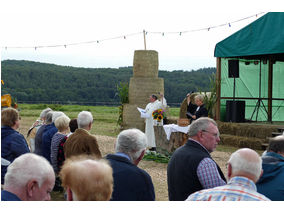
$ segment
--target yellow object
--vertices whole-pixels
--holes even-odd
[[[11,107],[12,101],[11,95],[9,94],[4,94],[6,95],[2,95],[1,98],[1,107]]]

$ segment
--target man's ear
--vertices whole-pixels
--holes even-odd
[[[92,126],[92,122],[90,122],[88,126],[89,130],[91,130]]]
[[[26,186],[27,190],[27,194],[28,198],[31,198],[33,195],[33,193],[37,186],[38,187],[39,187],[37,181],[35,180],[30,180],[27,184]]]
[[[73,195],[71,190],[68,186],[67,188],[67,201],[73,201]]]
[[[258,179],[260,179],[260,178],[263,174],[263,170],[262,168],[260,175]]]
[[[145,153],[145,148],[141,153],[140,155],[133,163],[137,166],[139,163],[143,158]]]
[[[228,172],[227,170],[228,174],[227,172],[228,176],[228,179],[230,179],[232,175],[232,167],[230,163],[228,163],[228,170],[227,168]]]

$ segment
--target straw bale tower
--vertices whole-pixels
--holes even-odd
[[[136,50],[134,54],[133,67],[133,77],[130,78],[129,89],[129,103],[123,105],[123,129],[133,128],[137,128],[143,131],[145,130],[144,118],[140,118],[140,114],[136,107],[139,107],[144,109],[149,102],[149,96],[152,94],[156,94],[158,97],[158,93],[160,92],[164,93],[164,78],[158,78],[158,64],[159,66],[158,57],[158,52],[153,50]]]

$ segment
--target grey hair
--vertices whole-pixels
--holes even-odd
[[[195,99],[197,99],[201,101],[202,103],[204,100],[204,96],[201,94],[197,94],[195,97]]]
[[[209,126],[210,122],[211,123],[215,126],[217,127],[217,123],[212,119],[207,117],[202,117],[194,121],[193,122],[190,126],[188,131],[188,135],[189,137],[196,136],[198,132],[202,131],[203,130],[207,130]]]
[[[253,175],[257,180],[260,176],[262,171],[262,161],[261,157],[258,158],[260,159],[256,162],[244,157],[240,154],[239,150],[237,150],[231,155],[229,160],[228,163],[231,164],[233,174],[239,172],[244,172]]]
[[[52,116],[54,111],[50,111],[46,114],[46,118],[45,123],[48,124],[52,123]]]
[[[142,152],[143,151],[146,149],[147,145],[147,138],[145,134],[141,130],[132,128],[134,129],[128,129],[121,132],[118,136],[116,142],[115,151],[117,152],[121,152],[126,154],[130,157],[132,161],[135,161],[137,159],[138,159]]]
[[[89,124],[93,122],[93,117],[91,113],[92,112],[86,111],[81,111],[78,115],[77,119],[78,127],[79,128],[84,128],[88,126]]]
[[[44,182],[49,178],[53,176],[54,178],[54,172],[52,167],[48,161],[44,158],[38,155],[31,153],[27,153],[22,155],[17,158],[8,166],[6,176],[5,174],[4,186],[17,187],[24,187],[30,180],[35,179],[40,187],[41,187]]]
[[[40,114],[40,118],[43,118],[41,119],[46,118],[47,113],[53,110],[51,108],[47,108],[43,110],[42,111]]]
[[[52,117],[52,122],[56,122],[54,121],[59,117],[63,115],[64,115],[66,114],[60,111],[54,111]]]

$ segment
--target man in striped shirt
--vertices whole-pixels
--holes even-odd
[[[232,154],[228,162],[228,175],[229,181],[227,185],[217,187],[209,189],[202,190],[190,195],[187,199],[187,201],[268,201],[269,199],[263,195],[257,192],[256,186],[255,184],[261,175],[262,173],[262,161],[258,154],[255,151],[248,148],[244,148],[238,150]]]

